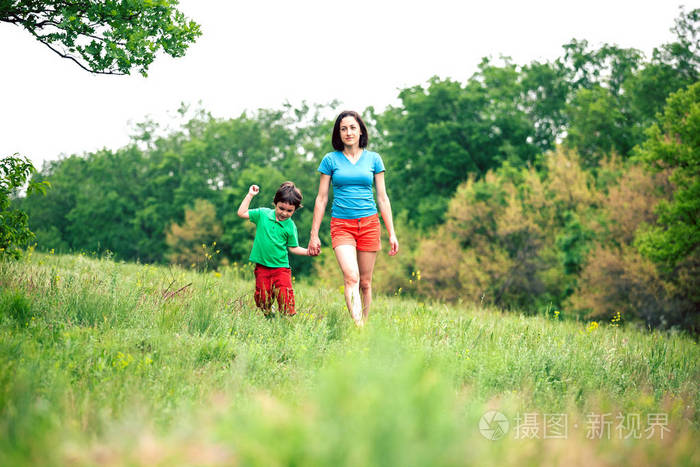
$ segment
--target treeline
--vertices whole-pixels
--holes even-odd
[[[392,260],[379,256],[376,289],[448,300],[476,301],[529,312],[549,311],[596,319],[639,320],[650,326],[677,326],[698,331],[700,243],[697,224],[700,212],[699,145],[700,9],[681,13],[672,28],[676,39],[655,49],[651,57],[612,44],[592,49],[586,41],[570,41],[558,60],[519,65],[506,58],[482,61],[476,73],[464,82],[437,78],[399,92],[400,104],[377,113],[372,107],[363,111],[370,129],[370,148],[381,153],[387,166],[387,186],[397,222],[403,252]],[[192,117],[182,108],[183,125],[164,134],[155,122],[142,122],[128,147],[68,157],[46,164],[33,179],[52,183],[45,198],[22,198],[15,201],[28,215],[41,250],[111,252],[120,259],[148,262],[171,262],[201,268],[246,261],[252,241],[250,226],[234,214],[250,183],[262,185],[258,205],[268,205],[281,181],[293,180],[304,192],[306,206],[295,217],[303,243],[308,238],[320,160],[330,148],[330,131],[337,104],[265,109],[222,121],[200,110]],[[297,274],[325,279],[336,271],[331,253],[318,260],[292,258]]]
[[[276,189],[287,179],[293,180],[305,191],[307,204],[313,204],[312,190],[317,184],[318,154],[329,145],[329,123],[318,117],[319,108],[304,107],[300,109],[264,110],[227,120],[215,119],[200,109],[192,117],[185,106],[179,110],[185,121],[179,128],[162,136],[155,121],[139,124],[132,144],[117,150],[104,150],[80,156],[75,155],[46,163],[35,179],[50,181],[52,187],[45,196],[22,198],[20,207],[29,213],[31,228],[36,233],[38,249],[53,249],[57,252],[82,251],[102,253],[109,250],[118,259],[146,262],[176,262],[188,266],[216,268],[223,263],[246,261],[252,242],[250,227],[236,216],[236,211],[250,184],[260,184],[262,193],[255,199],[259,206],[270,206]],[[309,232],[311,209],[302,209],[295,217],[301,232]],[[312,265],[306,260],[297,264],[303,273],[310,273]],[[213,257],[205,259],[204,249]]]

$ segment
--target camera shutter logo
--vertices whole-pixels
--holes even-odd
[[[479,428],[480,432],[486,439],[493,440],[498,440],[505,436],[509,429],[509,422],[505,415],[497,411],[489,411],[484,414],[479,421]]]

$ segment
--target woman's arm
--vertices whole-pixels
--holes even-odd
[[[314,256],[320,254],[320,249],[321,245],[319,235],[320,228],[327,204],[328,198],[328,193],[331,179],[330,175],[321,174],[320,177],[318,192],[315,202],[313,217],[308,247],[309,255]]]
[[[375,173],[375,184],[377,192],[377,204],[387,230],[389,235],[389,240],[391,248],[388,254],[392,256],[397,254],[399,250],[399,243],[394,230],[393,220],[390,202],[386,190],[384,172]]]

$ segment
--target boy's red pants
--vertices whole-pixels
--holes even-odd
[[[278,301],[279,310],[291,316],[296,314],[293,287],[292,288],[291,268],[277,267],[279,268],[272,268],[257,264],[254,271],[256,280],[255,297],[256,305],[260,308],[267,314],[270,310],[274,299]]]

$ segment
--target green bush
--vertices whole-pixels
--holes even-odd
[[[19,324],[25,326],[34,315],[31,301],[21,292],[17,290],[6,289],[1,292],[0,299],[0,314],[10,317]]]

